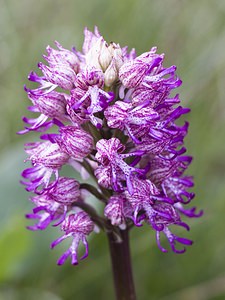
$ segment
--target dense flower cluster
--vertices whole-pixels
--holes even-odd
[[[56,42],[57,50],[47,46],[47,55],[43,55],[48,65],[41,63],[37,64],[43,75],[31,72],[28,79],[37,84],[37,89],[24,88],[33,105],[27,108],[39,116],[34,119],[22,118],[27,125],[21,134],[32,131],[41,132],[40,141],[27,144],[25,149],[32,166],[22,172],[23,183],[28,191],[34,193],[30,199],[35,206],[32,212],[26,217],[36,220],[35,225],[27,227],[32,230],[44,230],[50,223],[61,228],[63,235],[52,243],[52,248],[67,238],[72,237],[71,247],[59,258],[58,264],[62,264],[70,256],[73,264],[78,264],[78,246],[81,241],[84,245],[86,250],[83,258],[88,255],[88,246],[86,237],[97,227],[113,231],[147,223],[155,232],[158,246],[164,252],[168,251],[160,245],[160,234],[165,235],[173,251],[179,253],[185,252],[185,248],[176,248],[176,243],[191,245],[193,241],[178,236],[171,232],[170,225],[182,226],[189,231],[189,226],[180,219],[184,215],[191,218],[200,216],[203,212],[197,213],[195,208],[183,208],[193,199],[194,194],[188,190],[193,186],[192,178],[183,174],[193,159],[185,154],[186,150],[182,144],[188,129],[188,123],[177,125],[176,120],[184,114],[188,113],[190,109],[180,106],[179,94],[172,95],[173,90],[181,85],[181,81],[176,75],[176,66],[163,67],[164,54],[156,54],[156,47],[137,57],[134,49],[129,52],[127,48],[114,43],[107,44],[96,27],[94,33],[85,29],[82,53],[73,48],[70,52]],[[96,187],[86,183],[80,183],[75,179],[60,176],[60,170],[66,164],[72,166],[86,178],[88,173],[96,179]],[[104,216],[99,216],[96,211],[86,200],[90,192],[104,204]],[[51,127],[51,133],[47,132]]]

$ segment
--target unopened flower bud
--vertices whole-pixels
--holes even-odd
[[[122,51],[119,45],[120,44],[111,43],[108,45],[105,40],[101,37],[96,41],[96,42],[90,49],[88,53],[86,55],[86,63],[98,69],[101,69],[104,73],[105,85],[109,87],[113,84],[118,77],[119,70],[123,63],[123,58]]]
[[[90,67],[94,67],[98,69],[101,69],[101,66],[99,62],[99,57],[101,50],[102,45],[104,42],[104,40],[101,36],[94,44],[90,49],[86,55],[85,57],[86,61],[86,65],[89,65]]]
[[[99,62],[101,66],[103,71],[107,71],[106,70],[110,64],[113,56],[112,55],[112,54],[106,42],[104,41],[102,44],[102,45],[99,57]]]
[[[107,69],[104,74],[104,81],[106,86],[109,87],[112,85],[117,78],[118,76],[118,72],[116,68],[115,60],[114,58],[111,62],[111,63]]]
[[[119,44],[111,43],[110,44],[108,48],[110,52],[115,60],[116,69],[119,70],[119,69],[122,65],[123,63],[123,57],[122,50]]]
[[[123,63],[122,52],[121,48],[120,48],[119,44],[112,43],[111,42],[109,46],[106,45],[106,49],[103,49],[106,51],[101,51],[101,55],[99,58],[99,60],[104,72],[105,85],[109,87],[117,80],[118,76],[119,70]]]

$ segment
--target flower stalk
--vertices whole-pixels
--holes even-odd
[[[130,250],[129,243],[129,230],[128,229],[124,230],[119,230],[120,238],[112,232],[107,233],[111,258],[112,269],[113,273],[114,283],[116,298],[118,300],[136,300],[136,296],[134,283],[132,271],[132,267]]]

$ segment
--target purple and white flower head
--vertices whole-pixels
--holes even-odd
[[[32,104],[28,109],[40,115],[35,119],[23,118],[26,128],[18,133],[23,134],[33,131],[41,132],[41,141],[27,144],[25,150],[28,155],[27,161],[31,161],[31,167],[23,171],[22,175],[25,179],[23,183],[28,191],[34,194],[29,198],[35,207],[27,217],[36,221],[35,225],[27,227],[32,230],[42,230],[51,224],[56,227],[60,226],[63,232],[62,236],[52,243],[52,248],[67,238],[72,238],[71,245],[59,259],[58,264],[63,264],[69,256],[73,265],[78,264],[78,247],[81,241],[85,247],[84,259],[88,254],[87,236],[97,227],[118,236],[118,230],[125,230],[146,224],[155,232],[157,244],[163,252],[167,251],[161,244],[160,238],[162,234],[166,237],[172,250],[177,253],[183,253],[185,248],[180,249],[176,244],[191,245],[192,241],[172,233],[171,227],[181,226],[189,231],[189,226],[183,221],[184,217],[200,217],[203,211],[197,212],[195,207],[185,207],[195,198],[191,189],[194,185],[192,177],[184,174],[193,159],[185,154],[184,139],[188,131],[188,122],[181,126],[176,123],[181,116],[189,112],[189,108],[183,108],[180,104],[179,95],[170,94],[183,83],[176,74],[176,66],[164,67],[164,54],[158,54],[156,47],[138,56],[133,48],[129,53],[127,46],[121,48],[119,44],[106,42],[96,27],[93,33],[85,28],[82,51],[65,49],[56,41],[57,50],[47,45],[47,55],[43,56],[47,63],[40,62],[38,66],[43,75],[30,72],[28,79],[38,85],[35,89],[29,89],[26,85],[25,90]],[[61,176],[61,169],[67,164],[80,171],[83,178],[93,177],[95,183],[79,182],[75,179]],[[100,216],[87,200],[91,193],[104,204],[104,215]]]

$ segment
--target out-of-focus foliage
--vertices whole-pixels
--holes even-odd
[[[25,230],[25,226],[30,222],[22,217],[31,207],[27,200],[28,196],[19,183],[24,157],[22,144],[36,137],[32,135],[20,137],[14,135],[23,125],[20,119],[29,103],[23,90],[23,84],[27,83],[26,77],[30,70],[37,70],[36,63],[42,59],[41,55],[48,43],[52,44],[56,39],[66,48],[73,46],[81,47],[83,27],[88,26],[91,30],[96,24],[107,41],[113,41],[136,48],[139,54],[157,44],[159,52],[165,52],[167,65],[176,64],[178,68],[178,73],[183,80],[183,85],[180,92],[184,104],[192,108],[192,113],[187,117],[191,124],[189,134],[186,140],[188,151],[195,158],[190,171],[195,177],[196,206],[204,209],[205,215],[200,219],[191,221],[191,231],[186,236],[194,239],[195,243],[184,255],[164,254],[157,249],[152,231],[146,226],[133,230],[131,236],[131,245],[135,280],[139,299],[184,300],[214,300],[225,299],[225,238],[224,234],[225,194],[224,174],[225,166],[225,95],[224,90],[225,82],[225,0],[200,0],[196,1],[180,0],[118,0],[112,1],[52,0],[0,0],[0,155],[0,205],[0,223],[1,227],[0,244],[0,300],[28,300],[113,299],[113,289],[106,237],[102,234],[95,235],[90,243],[90,256],[77,267],[73,267],[68,263],[62,267],[56,266],[56,260],[62,252],[60,246],[53,251],[49,249],[50,242],[59,234],[50,228],[45,232],[30,232]]]

